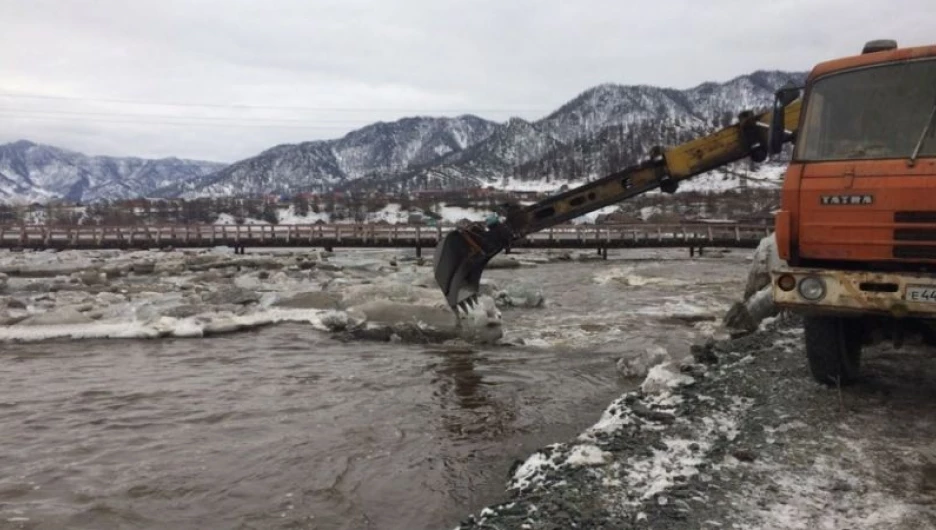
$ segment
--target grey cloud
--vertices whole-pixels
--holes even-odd
[[[335,137],[371,121],[395,119],[404,115],[474,113],[499,121],[513,115],[536,119],[593,84],[609,82],[687,87],[709,80],[724,80],[757,69],[806,70],[820,60],[855,53],[867,39],[891,37],[906,45],[929,44],[936,6],[931,0],[910,0],[862,4],[841,0],[779,0],[756,3],[738,0],[627,2],[616,0],[467,0],[456,2],[433,0],[284,0],[260,2],[253,0],[0,0],[0,18],[6,22],[0,37],[0,93],[50,94],[90,98],[322,108],[343,110],[291,110],[173,107],[54,100],[0,99],[0,141],[26,138],[97,154],[188,157],[229,161],[254,154],[277,143]],[[198,124],[174,125],[153,122],[187,120]],[[93,116],[67,115],[62,112],[97,113]]]

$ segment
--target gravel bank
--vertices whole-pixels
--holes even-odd
[[[459,529],[544,529],[577,528],[602,529],[643,528],[673,529],[732,528],[830,528],[919,529],[936,527],[936,430],[934,407],[936,362],[923,348],[911,346],[898,353],[883,345],[868,352],[863,381],[850,389],[828,389],[813,382],[806,370],[799,319],[769,322],[762,331],[737,339],[714,342],[696,351],[695,362],[654,368],[639,389],[624,395],[607,408],[600,422],[574,440],[546,447],[515,466],[507,484],[507,501],[465,518]]]

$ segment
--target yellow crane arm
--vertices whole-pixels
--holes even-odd
[[[488,225],[478,223],[450,232],[436,248],[434,264],[436,281],[442,289],[450,306],[456,310],[472,304],[480,286],[480,277],[487,262],[516,239],[658,188],[670,193],[675,191],[679,182],[745,158],[750,158],[758,162],[765,160],[770,152],[777,152],[782,144],[794,140],[802,102],[797,99],[784,106],[774,105],[776,110],[783,113],[782,128],[771,134],[773,110],[757,114],[748,111],[740,114],[738,122],[708,135],[668,148],[655,147],[647,161],[621,170],[576,188],[547,198],[527,207],[509,206],[504,221]]]

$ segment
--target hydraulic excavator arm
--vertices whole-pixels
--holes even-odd
[[[436,248],[434,259],[435,277],[449,304],[456,312],[470,308],[473,304],[480,286],[480,277],[487,262],[517,239],[657,188],[672,194],[681,181],[748,157],[757,162],[762,162],[772,153],[779,152],[783,144],[794,139],[800,111],[800,100],[782,95],[780,90],[773,110],[758,114],[748,111],[741,113],[737,123],[710,134],[670,148],[654,147],[647,161],[621,170],[581,186],[545,199],[527,207],[509,206],[503,220],[489,224],[477,223],[451,231]],[[783,119],[772,120],[775,113]]]

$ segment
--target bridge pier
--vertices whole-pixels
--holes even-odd
[[[690,251],[690,257],[695,257],[696,253],[697,253],[699,257],[702,257],[704,253],[704,247],[700,245],[700,246],[697,247],[690,245],[689,249]]]
[[[421,246],[417,244],[416,248],[415,249],[415,254],[417,258],[421,258],[422,256]]]

